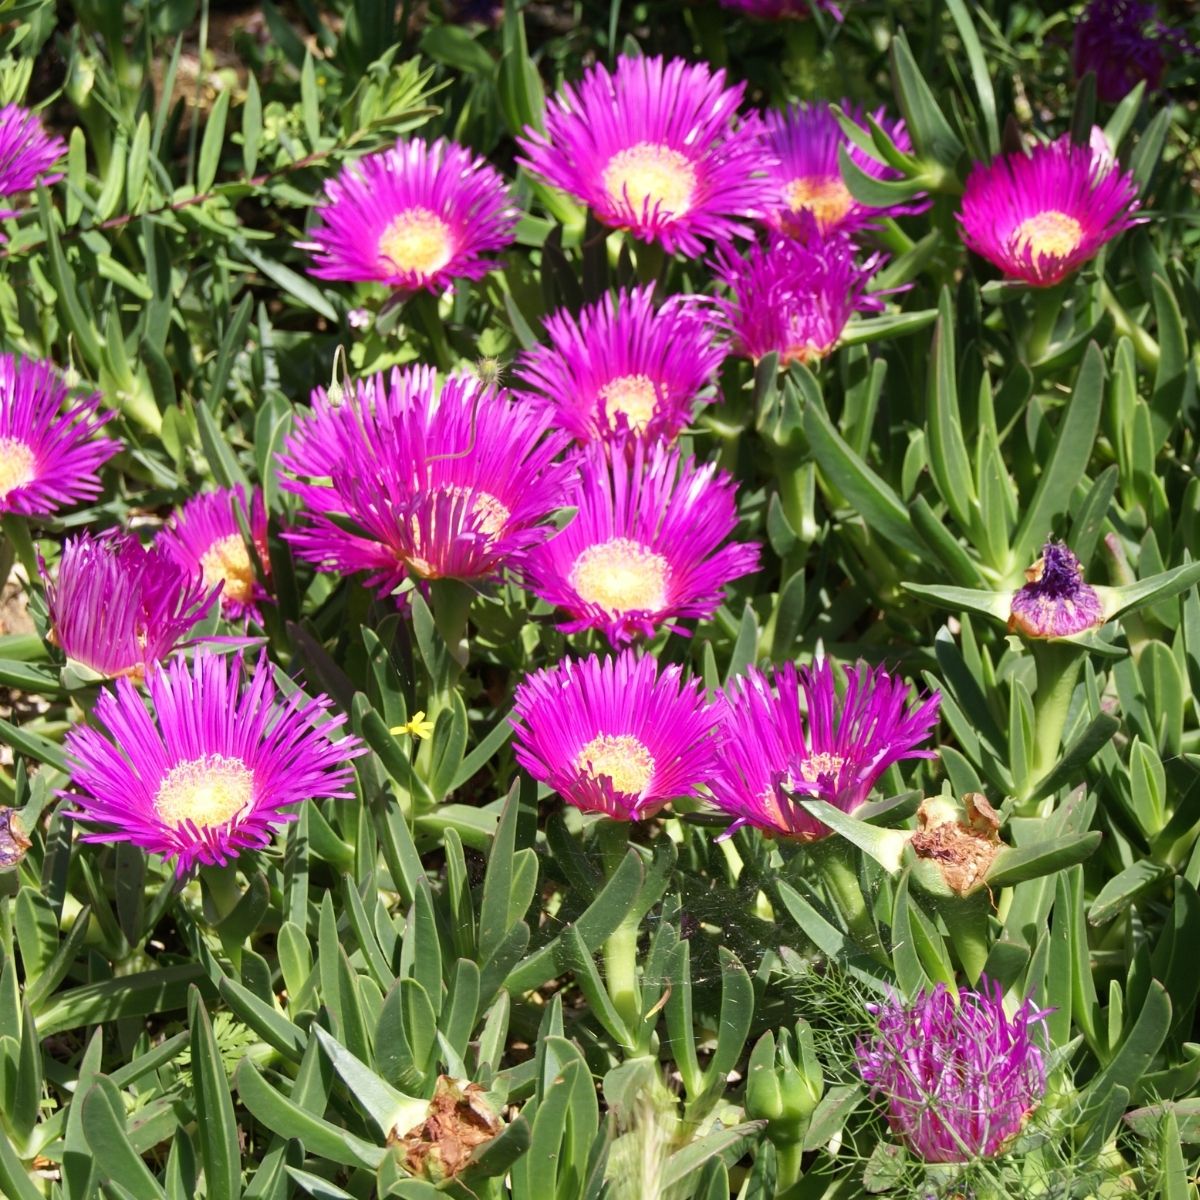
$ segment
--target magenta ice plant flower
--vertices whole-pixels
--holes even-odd
[[[436,393],[431,379],[395,406],[394,418],[379,428],[384,435],[371,453],[350,454],[330,467],[333,496],[321,495],[300,526],[285,533],[299,556],[327,571],[369,571],[368,583],[389,595],[412,573],[424,579],[447,578],[478,580],[494,578],[510,558],[521,554],[554,532],[547,520],[562,503],[574,464],[555,461],[568,442],[566,434],[551,431],[551,416],[540,406],[516,403],[505,392],[483,387],[476,379],[451,376]],[[361,445],[362,430],[345,425],[349,446]],[[284,485],[307,495],[309,485],[291,482]],[[345,518],[358,532],[348,534],[336,518]]]
[[[699,680],[683,680],[679,666],[659,668],[654,658],[625,650],[615,657],[566,660],[530,675],[517,687],[512,718],[516,759],[536,780],[545,783],[575,807],[622,820],[640,820],[654,815],[672,799],[694,795],[712,773],[716,711],[706,703]]]
[[[563,308],[544,321],[549,345],[535,347],[519,356],[515,372],[519,384],[553,409],[555,424],[567,430],[577,442],[607,441],[630,434],[644,441],[673,441],[690,420],[697,401],[709,393],[726,352],[717,339],[711,304],[699,296],[673,296],[660,305],[655,302],[652,287],[611,294],[575,315]]]
[[[342,505],[333,483],[333,475],[351,461],[360,463],[379,457],[391,438],[391,431],[400,414],[415,405],[430,405],[440,389],[436,369],[423,365],[413,365],[352,380],[348,387],[338,384],[328,390],[320,386],[312,391],[310,409],[297,413],[277,460],[283,475],[281,486],[299,496],[306,507],[315,512],[338,512]]]
[[[932,751],[918,749],[930,737],[939,715],[940,693],[914,697],[912,687],[880,667],[845,666],[845,689],[839,693],[830,661],[824,657],[798,669],[788,662],[768,675],[753,667],[727,684],[722,701],[722,746],[712,790],[716,806],[735,818],[731,830],[748,824],[775,835],[807,842],[828,836],[829,829],[799,805],[800,798],[819,799],[849,813],[866,801],[879,777],[890,765],[906,759],[937,757]]]
[[[863,1080],[882,1104],[890,1128],[913,1153],[928,1163],[961,1163],[1002,1153],[1046,1095],[1046,1010],[1040,1010],[1028,999],[1010,1015],[1005,1009],[1001,987],[983,976],[978,991],[960,989],[956,998],[943,982],[908,1004],[896,997],[877,1007],[875,1033],[857,1044],[857,1058]]]
[[[0,206],[11,196],[33,189],[40,183],[50,184],[60,178],[62,173],[53,173],[67,149],[64,139],[47,133],[38,115],[16,104],[9,104],[0,108]],[[0,217],[16,216],[15,211],[6,207],[0,207]]]
[[[239,514],[252,535],[257,556],[265,571],[270,568],[266,510],[262,493],[256,489],[248,506],[243,487],[234,489],[219,489],[194,496],[168,520],[158,538],[158,544],[182,566],[198,575],[206,587],[221,586],[221,612],[228,621],[249,618],[262,623],[260,604],[270,596],[260,580],[239,521]]]
[[[967,179],[958,218],[965,244],[999,268],[1007,276],[1041,288],[1058,283],[1094,257],[1105,244],[1135,223],[1134,214],[1139,204],[1134,177],[1086,146],[1074,146],[1066,137],[975,166]]]
[[[512,243],[518,215],[501,174],[465,147],[440,139],[431,144],[414,137],[349,165],[326,185],[326,200],[316,207],[318,218],[302,248],[313,252],[312,274],[323,279],[378,282],[405,293],[423,289],[439,293],[457,279],[478,280],[498,265],[493,255]]]
[[[46,516],[65,506],[96,498],[101,490],[99,469],[122,448],[120,441],[98,436],[100,429],[114,414],[98,415],[99,393],[73,402],[57,367],[48,362],[0,354],[0,511],[30,516]]]
[[[698,465],[672,448],[635,446],[631,459],[624,453],[607,454],[599,443],[581,455],[579,480],[567,502],[578,511],[561,532],[526,555],[522,572],[527,585],[545,601],[565,611],[571,619],[559,627],[568,633],[590,628],[602,629],[615,647],[640,636],[650,636],[663,625],[684,632],[674,623],[683,618],[709,618],[723,602],[725,585],[759,568],[759,546],[737,542],[725,544],[737,523],[734,481],[713,465]]]
[[[1037,639],[1072,637],[1103,625],[1106,619],[1104,606],[1098,591],[1083,580],[1083,566],[1075,555],[1065,544],[1051,540],[1045,544],[1041,557],[1026,571],[1026,583],[1012,594],[1009,629]]]
[[[772,226],[786,233],[803,235],[807,232],[799,214],[811,214],[822,236],[837,232],[853,233],[883,217],[922,211],[928,202],[914,201],[878,208],[855,200],[843,180],[838,151],[844,147],[855,165],[873,178],[896,179],[901,174],[864,151],[848,138],[827,102],[796,103],[784,111],[770,111],[765,116],[767,142],[778,162],[772,169],[777,198],[768,218]],[[890,120],[882,107],[871,115],[902,151],[910,152],[912,148],[903,120]],[[848,101],[843,101],[842,108],[867,134],[870,130],[860,111]]]
[[[765,216],[774,189],[767,173],[772,161],[761,139],[761,124],[755,117],[738,123],[737,112],[746,85],[726,86],[726,72],[679,59],[619,56],[614,73],[601,63],[590,68],[577,86],[567,82],[546,107],[544,135],[529,127],[518,141],[524,155],[519,162],[540,177],[586,204],[605,225],[632,231],[641,240],[659,242],[667,252],[694,258],[703,254],[705,241],[727,242],[732,236],[752,236],[749,221]]]
[[[124,677],[98,697],[93,714],[100,729],[78,724],[65,737],[74,792],[63,793],[78,804],[73,816],[95,830],[84,835],[85,842],[128,842],[173,861],[180,876],[197,864],[226,864],[245,850],[268,846],[275,828],[295,819],[297,806],[309,799],[352,798],[350,760],[367,750],[351,735],[335,741],[329,736],[347,721],[344,715],[326,716],[331,704],[327,697],[308,698],[298,691],[282,697],[277,691],[271,664],[263,655],[248,672],[240,656],[198,650],[190,662],[181,657],[150,673],[146,679],[153,715],[132,682]]]
[[[882,297],[865,289],[880,261],[875,255],[860,264],[851,241],[841,234],[823,238],[815,234],[812,216],[803,214],[808,229],[802,239],[773,234],[766,245],[756,244],[743,256],[725,255],[719,263],[719,273],[731,294],[717,299],[732,340],[732,353],[758,361],[771,352],[777,352],[781,367],[796,362],[807,364],[822,359],[835,349],[849,320],[857,312],[878,312],[885,306]]]
[[[66,540],[53,581],[42,563],[51,639],[69,659],[105,677],[128,675],[140,681],[152,666],[168,658],[217,601],[217,592],[159,547],[145,548],[133,533],[111,531],[96,536],[88,532]]]

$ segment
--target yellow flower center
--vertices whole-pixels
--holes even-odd
[[[784,189],[785,198],[792,212],[797,213],[806,210],[812,213],[821,229],[827,230],[839,224],[845,217],[853,205],[853,198],[840,176],[819,176],[799,177],[789,182]]]
[[[14,438],[0,438],[0,499],[7,497],[10,492],[29,483],[34,479],[36,471],[36,458],[32,450],[26,443]]]
[[[628,206],[636,217],[641,217],[644,209],[663,218],[677,217],[686,213],[691,206],[697,181],[695,169],[685,155],[663,144],[643,142],[622,150],[612,157],[603,172],[603,183],[607,193],[614,203]]]
[[[828,355],[833,348],[834,343],[822,348],[810,342],[805,342],[788,346],[781,355],[780,366],[785,367],[797,363],[807,365]]]
[[[470,494],[473,498],[470,510],[472,516],[477,518],[476,530],[485,536],[489,545],[503,532],[511,516],[510,510],[495,497],[488,493],[454,485],[447,485],[437,490],[438,494],[451,496],[455,501]],[[422,577],[432,577],[435,573],[435,568],[428,558],[414,553],[407,558],[409,567]],[[435,543],[442,534],[437,525],[436,508],[430,514],[428,542]],[[411,519],[411,535],[419,546],[422,540],[421,525],[415,514]]]
[[[617,735],[601,734],[594,738],[581,749],[576,758],[576,768],[594,779],[608,777],[614,790],[625,795],[639,796],[647,789],[653,777],[655,763],[649,749],[637,738],[631,735]]]
[[[255,579],[254,567],[241,534],[230,534],[214,542],[201,557],[200,562],[205,585],[210,588],[223,581],[222,599],[246,604],[252,598]]]
[[[590,546],[581,553],[571,569],[569,582],[581,599],[611,614],[632,611],[655,611],[666,607],[669,565],[666,559],[635,540],[624,538],[617,538]]]
[[[845,759],[839,756],[821,752],[810,756],[799,764],[799,773],[807,783],[816,783],[823,777],[836,777],[844,765]]]
[[[217,755],[207,755],[200,758],[176,763],[161,782],[154,800],[155,811],[164,823],[176,830],[188,822],[200,829],[211,829],[226,826],[252,806],[254,794],[254,775],[241,759]]]
[[[439,216],[427,209],[415,207],[402,212],[393,219],[379,239],[378,254],[398,271],[424,277],[432,276],[451,260],[453,249],[450,227]]]
[[[655,383],[646,374],[632,374],[615,378],[601,388],[599,394],[603,401],[609,427],[616,428],[618,414],[624,414],[630,430],[640,433],[648,426],[656,411],[659,397]]]
[[[1065,257],[1075,250],[1082,241],[1083,231],[1080,222],[1070,215],[1057,210],[1046,210],[1026,219],[1014,231],[1011,237],[1011,245],[1016,252],[1023,253],[1027,247],[1033,259],[1045,255]]]

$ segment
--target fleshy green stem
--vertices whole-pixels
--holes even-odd
[[[656,242],[634,241],[636,269],[639,281],[645,285],[655,285],[663,279],[666,262],[666,255],[661,245]]]
[[[815,500],[815,464],[811,461],[801,462],[798,455],[787,455],[781,454],[776,456],[777,472],[777,489],[782,509],[790,527],[800,541],[806,544],[814,540],[817,530],[814,516]]]
[[[21,563],[31,584],[36,583],[40,577],[40,569],[36,549],[25,517],[12,513],[6,513],[0,520],[0,525],[9,548],[4,556],[10,570],[13,555]],[[5,572],[0,584],[6,580],[9,573]]]
[[[1132,319],[1106,283],[1101,283],[1101,298],[1106,310],[1112,318],[1117,335],[1129,338],[1133,345],[1135,354],[1142,366],[1150,370],[1156,370],[1160,359],[1160,351],[1157,342],[1136,322]]]
[[[989,900],[986,891],[981,890],[967,897],[949,897],[940,902],[939,908],[962,967],[972,985],[976,984],[981,976],[988,957],[990,945],[988,933]]]
[[[426,702],[426,719],[435,725],[441,712],[450,706],[459,677],[468,660],[468,625],[470,609],[474,594],[468,585],[459,580],[439,579],[430,583],[430,604],[435,626],[446,648],[446,655],[434,673]],[[416,767],[419,777],[428,782],[432,765],[435,737],[423,739],[419,750]]]
[[[1037,670],[1037,687],[1034,699],[1034,751],[1023,793],[1029,795],[1054,767],[1060,758],[1062,738],[1075,685],[1086,651],[1082,647],[1063,641],[1033,641],[1031,647]]]
[[[1027,347],[1027,358],[1031,366],[1038,364],[1045,358],[1052,342],[1054,330],[1063,306],[1063,301],[1066,294],[1066,284],[1059,284],[1046,288],[1035,290],[1033,298],[1033,317]]]
[[[424,292],[419,292],[408,301],[409,305],[430,342],[433,356],[439,371],[449,371],[455,361],[455,357],[446,338],[445,328],[438,309],[438,300],[433,296]]]
[[[604,944],[605,979],[610,998],[628,1033],[629,1047],[635,1044],[641,1022],[641,991],[637,978],[637,961],[639,921],[636,911],[630,911]],[[611,878],[628,852],[628,822],[606,819],[596,829],[606,875]]]
[[[850,934],[859,945],[874,956],[887,962],[887,957],[866,896],[861,885],[855,861],[856,848],[835,833],[808,845],[808,854],[824,883]]]
[[[205,897],[211,902],[211,910],[215,914],[212,924],[217,924],[230,914],[242,898],[242,892],[237,883],[237,869],[234,864],[223,866],[205,866],[200,869],[200,877]],[[205,911],[207,916],[209,906],[205,905]]]

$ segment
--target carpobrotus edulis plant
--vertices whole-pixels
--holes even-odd
[[[507,392],[483,388],[472,377],[449,377],[437,392],[431,375],[411,393],[411,403],[400,405],[375,453],[350,454],[334,466],[331,478],[336,502],[320,487],[320,508],[303,514],[303,523],[283,534],[302,557],[325,570],[369,572],[368,582],[387,595],[411,573],[424,578],[486,579],[494,577],[509,559],[554,533],[546,520],[561,503],[575,467],[557,459],[569,439],[560,431],[551,432],[551,416],[543,407],[512,400]],[[343,515],[363,532],[349,535],[333,516]],[[362,442],[350,423],[344,427],[354,445]],[[305,496],[309,484],[288,484]]]
[[[822,236],[837,232],[854,233],[883,218],[922,211],[929,203],[917,199],[880,208],[857,201],[844,182],[838,151],[844,148],[855,165],[872,177],[882,179],[900,178],[900,173],[861,149],[846,135],[828,102],[800,103],[765,114],[766,140],[778,162],[770,168],[778,189],[776,203],[768,219],[772,226],[784,232],[805,235],[806,229],[798,214],[811,214]],[[890,119],[882,107],[871,115],[902,152],[912,152],[903,120]],[[842,101],[842,110],[869,134],[862,111],[848,101]]]
[[[716,314],[710,302],[698,296],[672,296],[659,305],[650,287],[611,293],[576,315],[563,308],[544,319],[548,344],[536,346],[518,356],[515,374],[520,385],[553,410],[555,421],[581,443],[632,436],[647,442],[673,441],[690,422],[698,397],[710,394],[727,349],[716,336]]]
[[[8,104],[0,108],[0,206],[6,205],[11,197],[34,188],[40,183],[51,183],[62,177],[55,170],[66,151],[66,142],[61,138],[47,133],[38,115],[16,104]],[[0,218],[17,215],[14,209],[0,207]]]
[[[715,750],[716,711],[706,703],[698,680],[684,680],[678,666],[659,667],[654,657],[626,650],[614,657],[568,660],[528,676],[516,689],[512,719],[516,758],[534,778],[546,783],[574,807],[628,822],[653,816],[674,798],[692,796],[710,778]]]
[[[351,759],[367,751],[356,737],[331,738],[347,717],[327,714],[332,704],[326,696],[278,695],[271,665],[264,656],[247,672],[240,657],[198,650],[191,661],[180,658],[148,674],[146,683],[154,716],[130,680],[122,677],[96,700],[95,720],[106,732],[80,725],[71,730],[66,741],[73,791],[64,793],[75,805],[74,816],[90,828],[83,841],[128,842],[173,861],[177,875],[187,874],[196,864],[226,864],[246,850],[268,846],[276,828],[295,819],[297,806],[312,798],[345,798],[353,796]]]
[[[301,246],[313,254],[312,274],[323,279],[377,282],[402,292],[421,290],[440,292],[458,279],[477,280],[496,267],[495,253],[512,243],[517,216],[502,175],[485,160],[464,147],[440,138],[432,143],[413,137],[346,167],[338,177],[326,183],[326,201],[317,207],[318,220]]]
[[[798,239],[775,233],[765,244],[756,244],[741,256],[730,254],[722,259],[719,270],[730,295],[717,298],[725,324],[731,335],[731,353],[758,361],[771,352],[777,353],[781,367],[797,362],[810,365],[834,351],[850,318],[857,312],[880,312],[884,300],[866,289],[879,261],[875,256],[860,263],[854,246],[845,235],[821,236],[810,213],[803,213],[806,235]]]
[[[735,818],[732,828],[750,825],[780,837],[810,842],[828,836],[831,831],[796,802],[801,796],[823,800],[848,813],[866,801],[878,777],[892,764],[910,758],[935,758],[934,752],[918,748],[929,738],[938,719],[939,693],[914,697],[912,687],[880,667],[845,666],[845,693],[839,693],[830,659],[823,657],[798,669],[790,662],[768,674],[751,667],[727,685],[720,703],[722,746],[712,790],[716,806]]]
[[[1083,579],[1083,566],[1066,544],[1052,540],[1046,543],[1040,557],[1026,572],[1026,582],[1012,594],[1009,628],[1031,638],[1061,638],[1074,636],[1103,625],[1106,619],[1103,604],[1097,591]]]
[[[1046,1086],[1046,1036],[1041,1024],[1047,1014],[1027,999],[1009,1015],[998,983],[982,978],[978,992],[960,988],[956,997],[943,982],[908,1004],[896,996],[876,1008],[876,1032],[857,1046],[860,1074],[882,1106],[891,1130],[916,1156],[929,1163],[962,1163],[1002,1152],[1044,1097]]]
[[[1094,257],[1105,244],[1134,224],[1139,192],[1133,176],[1088,146],[1075,146],[1066,138],[1036,145],[1030,151],[1008,154],[987,165],[976,165],[966,182],[958,219],[965,244],[999,268],[1005,276],[1040,288],[1058,283]]]
[[[66,541],[53,581],[42,563],[51,639],[71,661],[108,678],[127,675],[139,680],[156,664],[166,660],[217,602],[218,590],[159,547],[145,548],[133,533],[111,531],[96,536],[88,532]]]
[[[261,491],[256,491],[248,504],[243,488],[233,489],[220,489],[195,495],[169,519],[158,539],[158,544],[182,566],[198,574],[207,587],[221,586],[221,613],[228,620],[250,619],[262,623],[261,603],[270,597],[260,580],[239,520],[239,513],[254,542],[255,552],[265,572],[270,566],[266,512]]]
[[[101,492],[100,470],[121,448],[121,441],[98,435],[113,413],[99,413],[100,396],[96,394],[73,401],[58,369],[50,363],[0,353],[0,511],[28,516],[46,516],[64,507],[95,498]]]
[[[532,172],[586,204],[605,225],[632,231],[640,240],[659,242],[667,252],[694,258],[703,254],[705,242],[752,236],[751,221],[763,217],[771,205],[774,187],[766,172],[772,160],[762,141],[758,118],[737,119],[745,84],[726,86],[726,72],[679,59],[619,56],[613,72],[600,63],[589,69],[578,86],[566,84],[546,109],[544,135],[529,128],[519,140],[525,158],[518,160]]]
[[[528,552],[523,563],[523,575],[532,591],[571,616],[561,627],[566,632],[600,628],[617,647],[639,635],[650,636],[663,624],[679,631],[678,619],[710,617],[722,602],[726,585],[758,568],[760,548],[752,544],[726,541],[738,522],[733,482],[712,464],[701,465],[659,445],[646,451],[638,444],[630,461],[623,452],[609,456],[600,444],[581,457],[579,480],[567,500],[577,513],[559,534]]]

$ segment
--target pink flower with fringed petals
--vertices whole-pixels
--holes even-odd
[[[781,837],[810,841],[830,835],[829,829],[796,802],[801,797],[820,799],[848,813],[866,801],[880,775],[892,764],[909,758],[934,758],[934,752],[917,748],[930,737],[938,718],[940,693],[914,698],[910,686],[881,667],[845,666],[845,690],[839,694],[830,660],[824,658],[798,669],[789,662],[767,674],[753,667],[727,684],[722,703],[722,749],[712,791],[717,807],[736,818],[731,829],[749,824]]]
[[[708,780],[714,761],[716,712],[706,702],[699,680],[683,680],[679,666],[659,667],[654,658],[626,650],[615,657],[565,661],[530,675],[517,687],[513,717],[515,758],[534,778],[549,785],[574,807],[622,820],[641,820],[655,814],[673,798],[693,795]]]
[[[1029,151],[1005,155],[988,165],[976,164],[967,179],[958,218],[965,244],[999,268],[1006,276],[1041,288],[1056,284],[1090,261],[1106,243],[1134,224],[1138,190],[1134,176],[1088,146],[1075,146],[1065,137],[1050,143],[1037,144]]]
[[[84,834],[83,841],[131,843],[174,862],[177,874],[184,875],[198,864],[225,865],[246,850],[267,847],[276,827],[296,819],[296,808],[308,799],[352,798],[350,760],[367,749],[352,735],[333,741],[330,735],[347,722],[345,715],[326,717],[332,702],[327,697],[308,698],[298,691],[282,697],[277,691],[272,668],[264,654],[248,672],[240,656],[198,650],[190,662],[180,657],[146,678],[152,713],[130,679],[122,678],[97,698],[93,716],[102,729],[78,724],[65,737],[74,792],[62,793],[76,803],[75,819],[100,829]]]
[[[526,583],[538,596],[569,614],[570,620],[559,627],[569,633],[591,628],[602,629],[615,647],[641,636],[649,637],[663,625],[684,633],[675,622],[685,618],[709,618],[724,600],[726,584],[759,568],[759,546],[740,542],[724,544],[738,522],[733,480],[712,465],[700,465],[661,445],[645,449],[639,442],[629,457],[624,452],[608,455],[604,444],[596,444],[581,456],[579,480],[569,501],[577,513],[558,535],[527,553],[521,569]]]
[[[550,405],[556,421],[581,443],[603,440],[673,441],[690,422],[696,403],[710,393],[726,351],[716,336],[715,313],[710,301],[698,296],[674,296],[657,305],[650,287],[610,294],[576,315],[561,309],[544,320],[549,345],[536,347],[519,355],[515,370],[517,382],[538,402]]]
[[[423,290],[442,292],[457,279],[478,280],[498,265],[493,255],[511,245],[518,216],[502,176],[483,159],[464,147],[442,139],[430,143],[416,138],[400,140],[395,146],[352,163],[326,185],[326,200],[317,206],[317,219],[301,247],[313,253],[312,275],[322,279],[377,282],[404,292]]]
[[[535,174],[585,203],[606,226],[629,230],[641,240],[659,242],[667,252],[695,258],[704,253],[704,242],[752,236],[750,221],[763,217],[770,205],[773,188],[767,173],[772,160],[761,138],[761,123],[755,116],[738,121],[737,112],[746,85],[726,86],[726,72],[679,59],[619,56],[613,73],[601,63],[590,68],[578,85],[566,84],[546,108],[544,134],[530,128],[517,140],[525,157],[517,160]]]

